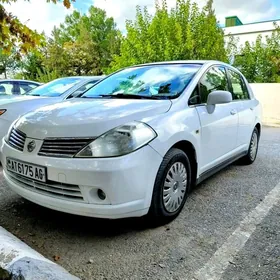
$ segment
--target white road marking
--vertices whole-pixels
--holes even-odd
[[[194,278],[196,280],[220,280],[224,272],[227,268],[230,262],[232,262],[237,253],[242,249],[252,234],[255,230],[257,225],[261,223],[263,219],[267,216],[272,207],[276,205],[280,200],[280,182],[276,187],[270,191],[263,201],[253,210],[249,214],[240,224],[237,228],[226,241],[215,253],[205,265],[199,270],[195,273]]]

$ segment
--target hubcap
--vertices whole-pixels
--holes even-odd
[[[178,210],[178,209],[181,205],[186,194],[187,182],[187,171],[183,163],[179,162],[175,162],[168,171],[164,182],[163,195],[163,203],[166,210],[170,213],[172,213]]]
[[[250,147],[250,157],[253,161],[255,158],[257,153],[258,143],[258,136],[256,132],[254,132],[251,140]]]

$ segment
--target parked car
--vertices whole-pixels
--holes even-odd
[[[127,68],[109,76],[84,93],[82,97],[45,107],[25,115],[14,123],[2,144],[2,162],[4,162],[4,177],[9,187],[23,197],[43,206],[65,212],[87,216],[113,219],[118,218],[142,216],[148,214],[157,221],[167,221],[177,216],[185,204],[190,188],[239,158],[246,164],[252,164],[256,159],[261,131],[260,105],[244,76],[236,69],[229,65],[216,61],[183,61],[146,64]]]
[[[0,141],[6,135],[10,126],[19,116],[36,109],[42,106],[52,104],[68,99],[72,98],[80,94],[95,84],[99,80],[103,77],[93,76],[91,77],[70,77],[57,79],[53,81],[36,88],[29,92],[24,95],[19,96],[11,95],[3,96],[0,99]]]
[[[33,89],[43,84],[38,82],[33,81],[23,80],[10,79],[6,79],[4,80],[0,80],[0,96],[7,95],[20,95],[25,94]]]

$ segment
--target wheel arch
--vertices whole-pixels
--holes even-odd
[[[196,183],[198,166],[196,149],[192,143],[186,140],[181,140],[174,144],[171,148],[176,148],[182,150],[189,158],[191,166],[192,174],[192,183],[191,181],[192,186]]]
[[[254,126],[258,129],[259,135],[260,137],[261,134],[261,125],[262,124],[258,123]]]

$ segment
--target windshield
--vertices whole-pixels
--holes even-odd
[[[148,98],[165,99],[179,96],[190,82],[201,66],[198,64],[167,64],[163,65],[152,65],[128,68],[114,74],[102,81],[92,88],[87,91],[82,97],[85,98],[93,98],[97,97],[110,98],[116,97],[123,98],[127,97],[132,98],[140,98],[138,97]]]
[[[27,95],[36,96],[57,97],[63,94],[69,89],[79,82],[80,82],[82,78],[76,77],[74,78],[63,78],[57,79],[44,85],[40,86],[29,92],[25,94]]]

